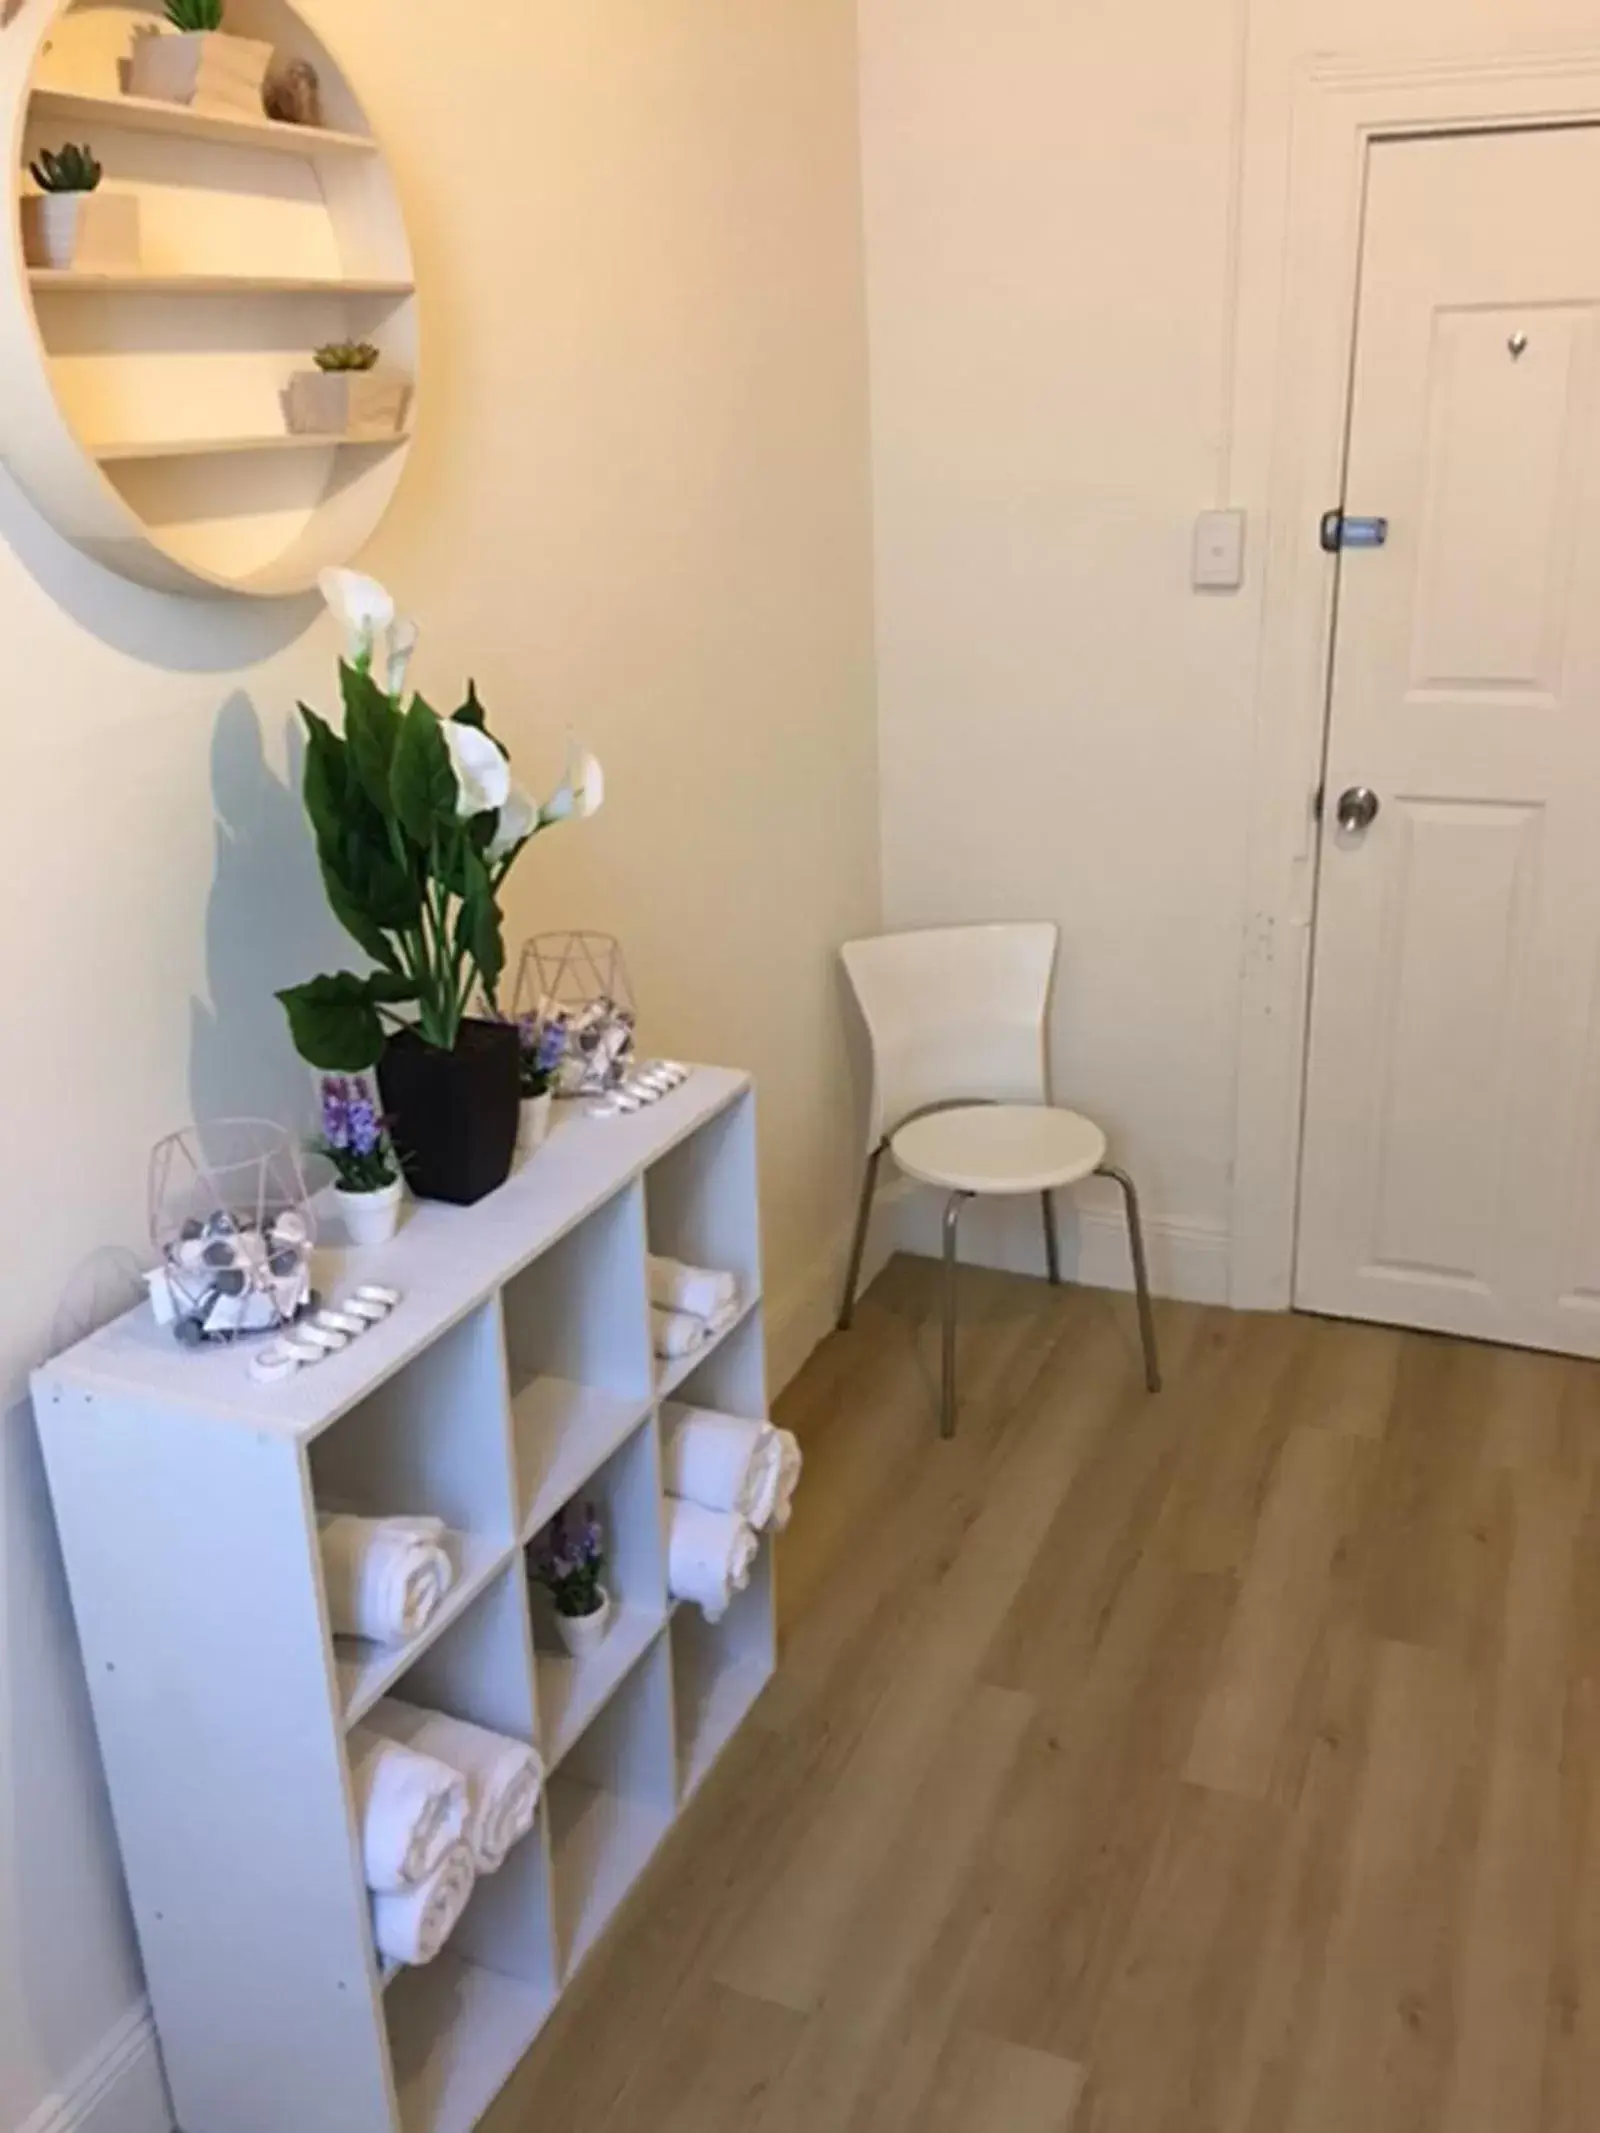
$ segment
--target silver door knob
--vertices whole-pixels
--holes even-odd
[[[1367,787],[1353,787],[1342,793],[1337,804],[1337,818],[1340,828],[1351,833],[1363,832],[1370,828],[1380,813],[1380,802],[1377,794]]]

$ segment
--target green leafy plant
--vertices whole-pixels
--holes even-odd
[[[102,179],[102,166],[88,146],[67,143],[58,151],[43,150],[30,165],[30,173],[43,192],[50,194],[90,193],[97,189]]]
[[[375,345],[365,342],[331,342],[315,350],[314,359],[317,368],[324,373],[358,373],[372,371],[380,360],[380,351]]]
[[[303,792],[330,910],[378,967],[363,975],[341,971],[279,993],[298,1051],[324,1073],[362,1073],[376,1066],[392,1028],[410,1026],[429,1045],[451,1052],[475,994],[493,1002],[506,963],[499,895],[512,866],[533,837],[560,821],[594,814],[604,797],[601,768],[591,755],[575,756],[562,787],[542,807],[514,784],[506,752],[487,730],[485,712],[470,683],[465,703],[447,719],[417,694],[405,701],[405,678],[418,636],[380,584],[353,571],[325,571],[323,592],[346,623],[350,651],[339,667],[345,717],[342,733],[302,704],[307,740]]]
[[[225,0],[166,0],[167,19],[178,31],[186,33],[220,32],[223,22]]]

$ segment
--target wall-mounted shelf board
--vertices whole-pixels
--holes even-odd
[[[108,1326],[34,1375],[35,1411],[147,1978],[179,2124],[254,2133],[470,2133],[769,1679],[775,1662],[772,1552],[763,1544],[750,1585],[718,1625],[668,1604],[660,1442],[648,1305],[647,1251],[698,1249],[736,1273],[752,1301],[738,1329],[696,1361],[691,1390],[732,1413],[765,1413],[753,1092],[742,1074],[703,1067],[658,1106],[622,1120],[560,1114],[548,1143],[479,1207],[415,1206],[391,1245],[318,1255],[317,1285],[334,1298],[372,1279],[403,1292],[393,1316],[325,1363],[277,1387],[255,1385],[239,1348],[182,1352],[142,1308]],[[348,1725],[387,1692],[533,1743],[549,1772],[537,1828],[476,1891],[443,1957],[420,1971],[379,1966],[357,1844],[346,1741]],[[421,1636],[392,1651],[332,1636],[313,1522],[317,1508],[435,1513],[452,1533],[460,1580]],[[573,1659],[529,1586],[523,1543],[568,1504],[592,1502],[605,1524],[616,1624],[595,1654]]]
[[[115,442],[90,442],[87,447],[101,464],[176,458],[257,453],[355,449],[376,450],[392,449],[409,441],[409,430],[388,436],[321,434],[290,434],[168,440],[126,440]]]
[[[34,115],[67,125],[94,128],[123,128],[303,157],[324,154],[375,155],[379,144],[370,136],[324,128],[306,128],[269,120],[200,111],[176,104],[125,95],[106,95],[41,86],[33,94]]]
[[[119,86],[136,37],[165,30],[160,0],[34,0],[0,41],[0,118],[11,122],[13,259],[31,159],[66,139],[87,140],[104,167],[104,195],[137,204],[138,244],[107,270],[76,270],[63,254],[0,276],[0,368],[8,383],[0,420],[0,456],[43,515],[92,559],[160,590],[276,597],[311,591],[324,568],[350,562],[377,530],[407,466],[414,421],[392,439],[308,440],[288,437],[282,390],[324,341],[372,341],[385,367],[411,381],[413,418],[421,379],[414,265],[396,187],[349,77],[291,0],[230,0],[228,31],[271,45],[278,65],[305,59],[317,72],[327,128],[292,127],[258,116],[122,96]]]
[[[29,283],[35,292],[110,295],[284,295],[402,297],[415,293],[412,280],[386,277],[282,276],[243,274],[104,272],[71,269],[30,268]]]

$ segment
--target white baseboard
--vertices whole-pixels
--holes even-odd
[[[160,2061],[155,2029],[147,2001],[141,2001],[118,2023],[76,2069],[62,2090],[46,2098],[17,2133],[172,2133],[173,2118]]]
[[[766,1319],[769,1390],[774,1400],[796,1375],[819,1344],[835,1327],[853,1233],[852,1223],[804,1273],[768,1302]],[[897,1247],[892,1207],[887,1194],[870,1229],[859,1286],[864,1293]]]
[[[1159,1296],[1205,1304],[1226,1304],[1229,1295],[1230,1253],[1226,1229],[1146,1214],[1144,1224],[1152,1290]],[[1045,1273],[1042,1215],[1037,1200],[973,1202],[963,1214],[960,1236],[962,1262],[1035,1276]],[[1062,1268],[1067,1281],[1090,1288],[1130,1290],[1133,1285],[1126,1224],[1119,1207],[1078,1206],[1063,1195],[1059,1201]],[[938,1257],[942,1250],[942,1198],[935,1194],[920,1192],[905,1196],[895,1211],[896,1247],[919,1256]]]

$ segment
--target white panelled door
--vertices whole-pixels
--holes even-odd
[[[1576,129],[1378,142],[1371,155],[1346,492],[1347,511],[1389,519],[1387,546],[1345,549],[1341,557],[1320,869],[1296,1292],[1303,1308],[1567,1351],[1600,1355],[1600,132]]]

